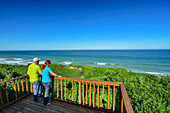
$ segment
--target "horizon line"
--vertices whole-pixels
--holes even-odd
[[[76,50],[74,51],[78,50],[76,51],[81,50],[170,50],[170,49],[46,49],[48,50],[42,49],[33,49],[35,50],[32,49],[28,50],[30,49],[26,49],[24,50],[0,50],[1,51],[67,51]]]

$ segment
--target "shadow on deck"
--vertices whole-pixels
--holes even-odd
[[[25,97],[22,99],[4,108],[0,110],[0,112],[5,113],[44,113],[42,112],[49,113],[81,113],[79,112],[86,113],[103,113],[103,112],[95,110],[77,105],[72,104],[63,102],[56,100],[52,100],[51,104],[47,106],[44,106],[43,103],[43,97],[39,97],[41,98],[41,100],[37,102],[33,102],[33,97],[34,96],[30,95],[26,97]]]

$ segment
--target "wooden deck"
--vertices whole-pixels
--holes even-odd
[[[39,97],[41,98],[41,100],[37,102],[33,102],[33,95],[30,95],[26,97],[6,107],[0,110],[0,112],[5,113],[81,113],[79,112],[86,113],[103,113],[103,112],[88,108],[80,106],[81,105],[76,105],[64,102],[63,102],[56,100],[52,100],[51,104],[47,106],[44,106],[43,103],[43,97]]]

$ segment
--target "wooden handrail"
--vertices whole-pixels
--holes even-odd
[[[124,107],[125,105],[124,109],[126,113],[134,113],[133,109],[131,105],[130,100],[127,93],[123,83],[120,85],[120,86],[123,99],[124,103]]]

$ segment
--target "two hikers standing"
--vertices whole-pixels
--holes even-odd
[[[30,78],[30,82],[33,84],[34,90],[34,98],[33,100],[34,102],[38,101],[38,95],[41,95],[41,81],[39,81],[38,76],[40,73],[42,76],[42,81],[45,88],[44,103],[44,105],[48,105],[50,104],[49,101],[49,96],[51,92],[50,87],[50,82],[51,82],[50,78],[50,74],[54,75],[52,76],[62,77],[57,75],[49,68],[49,67],[51,63],[51,61],[50,60],[46,60],[44,65],[41,66],[41,68],[36,64],[39,64],[39,61],[40,59],[36,57],[36,58],[33,59],[33,63],[30,65],[29,65],[27,73],[28,74]]]

